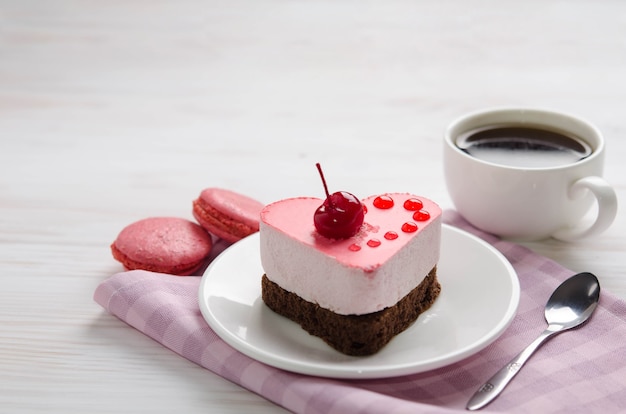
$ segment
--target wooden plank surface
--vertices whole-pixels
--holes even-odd
[[[231,1],[22,1],[0,0],[0,411],[20,413],[116,412],[281,412],[279,407],[177,356],[106,313],[91,299],[96,285],[122,268],[110,255],[109,246],[123,226],[147,216],[170,215],[191,218],[191,202],[205,186],[223,186],[267,202],[291,196],[322,194],[314,162],[322,162],[330,186],[365,196],[387,191],[409,191],[429,196],[446,208],[453,208],[443,182],[441,156],[443,128],[457,116],[484,107],[510,105],[543,107],[574,113],[592,121],[605,133],[608,147],[605,176],[616,188],[622,206],[626,201],[626,2],[531,1],[521,2],[419,2],[396,0],[386,2],[241,0]],[[576,271],[596,272],[605,290],[626,299],[626,218],[620,211],[613,227],[599,237],[571,244],[548,240],[528,246]]]

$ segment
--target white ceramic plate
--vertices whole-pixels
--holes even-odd
[[[263,271],[260,263],[258,234],[250,236],[233,245],[214,260],[202,278],[199,294],[200,309],[204,317],[214,331],[227,343],[242,353],[271,366],[298,373],[335,378],[376,378],[396,376],[427,371],[457,362],[481,350],[498,338],[509,325],[515,315],[519,301],[520,291],[517,275],[508,260],[489,244],[466,232],[444,225],[442,231],[442,247],[437,276],[443,288],[440,296],[429,310],[421,315],[413,325],[396,337],[377,354],[366,357],[351,357],[337,352],[318,338],[307,333],[297,324],[275,313],[265,306],[261,298],[261,278]]]

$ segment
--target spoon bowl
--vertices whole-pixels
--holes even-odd
[[[583,272],[575,275],[564,281],[552,294],[546,304],[544,314],[548,326],[541,335],[494,375],[476,391],[466,406],[467,410],[477,410],[487,405],[497,397],[535,351],[552,336],[569,329],[579,326],[589,319],[598,304],[600,293],[600,286],[596,276],[588,272]]]
[[[559,325],[566,329],[571,329],[585,322],[591,315],[595,309],[598,303],[600,294],[600,285],[595,275],[587,272],[583,272],[575,275],[565,281],[553,292],[546,305],[544,314],[546,320],[549,325]]]

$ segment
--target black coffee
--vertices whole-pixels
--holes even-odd
[[[555,167],[574,163],[587,157],[592,153],[590,146],[583,140],[575,136],[545,129],[525,126],[507,125],[491,126],[469,131],[457,138],[457,146],[464,151],[478,159],[507,166],[530,168],[547,167]]]

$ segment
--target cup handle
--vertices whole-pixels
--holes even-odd
[[[609,227],[616,217],[618,204],[616,192],[603,178],[595,176],[590,176],[578,180],[571,186],[568,192],[570,199],[577,199],[583,197],[587,190],[592,192],[597,200],[598,210],[595,222],[589,227],[585,229],[573,228],[560,229],[551,236],[556,239],[564,241],[572,241],[601,233]]]

